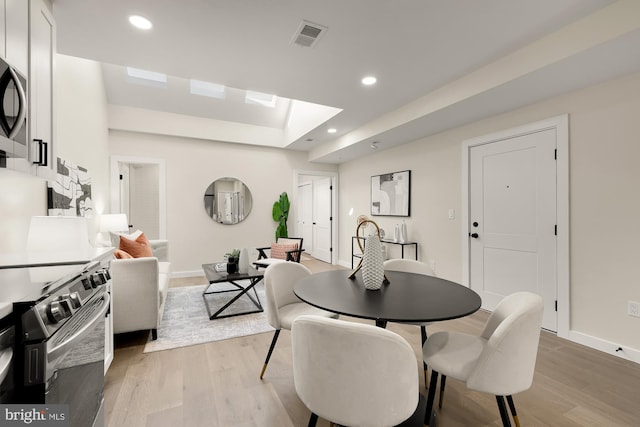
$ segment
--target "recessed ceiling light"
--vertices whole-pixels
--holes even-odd
[[[148,30],[152,28],[152,24],[148,19],[138,15],[133,15],[129,16],[129,22],[134,26],[139,29]]]
[[[330,128],[326,131],[328,131],[328,133],[332,133],[332,134],[337,132],[337,129],[335,128]]]
[[[365,85],[369,86],[375,84],[377,81],[376,77],[372,76],[365,76],[361,81],[363,85]]]

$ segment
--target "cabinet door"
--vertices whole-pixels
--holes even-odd
[[[0,56],[6,59],[6,52],[5,48],[6,38],[6,25],[5,2],[6,0],[0,0]]]
[[[55,44],[55,23],[51,13],[42,0],[30,0],[30,32],[31,38],[29,63],[30,78],[29,82],[30,116],[30,161],[35,162],[44,162],[48,166],[38,166],[36,172],[38,176],[51,179],[54,175],[56,158],[54,154],[55,144],[55,138],[53,114],[53,79]],[[44,149],[46,145],[46,156]]]
[[[5,20],[6,27],[5,35],[6,39],[5,49],[6,47],[5,58],[10,64],[25,76],[28,74],[28,20],[29,16],[28,7],[28,2],[21,0],[0,0],[0,5],[5,4]]]

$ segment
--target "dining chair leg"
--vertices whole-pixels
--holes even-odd
[[[441,409],[443,404],[443,400],[446,382],[446,375],[441,375],[440,380],[440,384],[439,403],[439,408]]]
[[[506,396],[507,402],[509,406],[516,427],[520,427],[519,418],[518,418],[513,398],[511,395],[507,395],[509,396]]]
[[[263,367],[260,374],[260,379],[262,379],[267,367],[269,361],[280,333],[282,329],[276,329],[273,338],[268,351]]]
[[[422,348],[426,342],[427,338],[426,326],[422,325],[421,326],[421,336]],[[423,361],[424,376],[425,384],[425,388],[428,388],[428,381],[427,383],[428,375],[428,368],[427,363]]]
[[[424,424],[428,426],[430,422],[433,409],[433,405],[437,384],[438,376],[438,372],[432,369],[427,400],[427,405],[426,409],[425,414]]]
[[[511,425],[504,399],[504,396],[496,396],[496,398],[501,417],[503,423],[503,427],[511,427]]]
[[[311,413],[311,415],[308,423],[308,427],[315,427],[318,419],[318,415],[314,414],[316,413]]]

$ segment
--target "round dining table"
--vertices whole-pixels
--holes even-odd
[[[385,327],[386,322],[417,323],[441,321],[463,317],[476,312],[481,306],[481,298],[476,292],[460,284],[437,277],[398,271],[385,271],[388,281],[378,290],[365,289],[360,271],[351,279],[351,270],[333,270],[310,275],[297,282],[294,286],[294,293],[303,301],[313,306],[332,312],[359,318],[375,320],[377,326]]]

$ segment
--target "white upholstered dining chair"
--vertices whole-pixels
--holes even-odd
[[[372,427],[395,426],[412,417],[418,408],[419,396],[419,382],[414,351],[404,338],[391,331],[371,325],[321,317],[304,315],[293,321],[292,340],[294,384],[298,396],[312,413],[308,425],[315,426],[318,416],[340,425],[355,427]],[[422,426],[422,413],[418,417],[418,425]]]
[[[384,262],[384,267],[385,271],[399,271],[412,273],[432,276],[434,274],[431,268],[425,263],[416,260],[406,259],[389,259]],[[427,333],[426,328],[431,322],[422,322],[420,323],[410,323],[412,324],[419,325],[421,329],[421,342],[423,347],[427,339]],[[427,364],[423,363],[425,386],[427,386]]]
[[[543,313],[543,300],[539,295],[529,292],[517,292],[506,297],[497,305],[485,324],[483,332],[478,336],[452,332],[438,332],[431,335],[423,348],[423,359],[432,369],[431,381],[429,387],[425,424],[429,424],[427,417],[431,415],[438,377],[441,374],[439,407],[442,407],[443,395],[447,376],[465,382],[469,389],[495,395],[504,427],[511,426],[504,399],[506,396],[516,426],[520,426],[512,395],[529,389],[533,380]]]
[[[282,329],[291,330],[292,323],[296,317],[306,314],[311,314],[319,316],[338,318],[337,314],[316,308],[300,300],[294,293],[294,286],[297,281],[311,274],[310,270],[302,264],[295,262],[283,262],[269,265],[264,273],[265,293],[266,304],[265,309],[269,324],[276,329],[260,374],[260,380],[263,377],[279,336]]]

